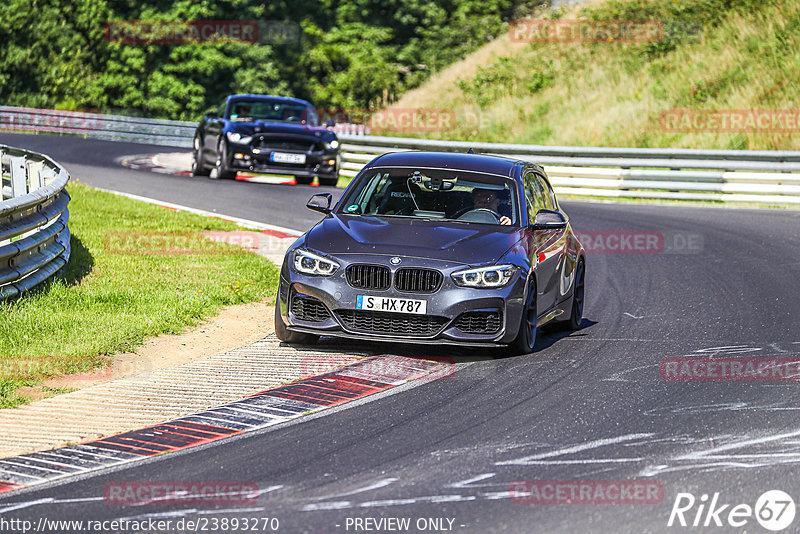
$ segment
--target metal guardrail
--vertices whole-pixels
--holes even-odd
[[[69,134],[114,141],[122,141],[190,148],[197,124],[196,122],[141,118],[116,115],[5,106],[0,106],[0,130],[16,132],[52,133]]]
[[[362,167],[380,153],[407,150],[427,150],[482,153],[500,155],[537,163],[544,167],[556,192],[560,194],[600,197],[702,200],[784,204],[800,204],[800,151],[767,151],[570,147],[463,142],[372,136],[346,136],[340,136],[342,143],[342,175],[354,177]]]
[[[0,106],[0,130],[15,132],[22,132],[70,134],[113,141],[121,141],[190,148],[198,122],[142,118],[117,115],[6,106]],[[351,124],[337,124],[333,129],[339,133],[354,135],[363,135],[365,129],[363,125]]]
[[[0,145],[0,173],[2,177],[2,195],[0,199],[0,300],[16,296],[48,279],[66,264],[70,255],[70,233],[67,225],[69,216],[68,205],[70,197],[64,188],[69,180],[69,175],[65,169],[45,155],[11,147]]]
[[[676,199],[788,204],[800,204],[800,151],[773,151],[617,148],[556,146],[466,142],[358,135],[364,131],[348,125],[341,125],[339,137],[342,141],[342,175],[352,177],[371,159],[380,153],[403,150],[426,150],[485,153],[507,156],[540,164],[545,168],[557,193],[599,197]],[[125,141],[190,148],[196,126],[195,122],[139,118],[113,115],[0,106],[0,131],[63,133],[110,140]]]

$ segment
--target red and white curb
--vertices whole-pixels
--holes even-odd
[[[186,449],[293,420],[302,416],[390,389],[414,380],[425,379],[429,380],[452,374],[455,364],[390,355],[369,357],[334,371],[270,389],[247,398],[153,426],[77,445],[0,459],[0,493],[7,492],[48,482],[78,474],[120,465],[167,453]]]
[[[167,174],[189,176],[191,175],[191,153],[183,152],[176,153],[144,154],[125,156],[119,159],[120,164],[131,169]],[[236,175],[236,180],[258,183],[284,185],[297,185],[295,178],[291,177],[250,174],[241,172]]]

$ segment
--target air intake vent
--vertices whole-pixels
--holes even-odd
[[[500,330],[502,323],[500,311],[474,311],[472,312],[466,312],[459,315],[455,322],[455,326],[463,332],[473,334],[491,334],[496,333]]]
[[[322,302],[315,298],[308,296],[294,294],[293,291],[291,302],[291,311],[298,319],[315,322],[321,322],[330,318],[330,313]]]
[[[402,335],[406,337],[425,337],[438,333],[448,322],[447,318],[435,316],[356,310],[337,310],[336,314],[344,325],[350,330],[376,334],[391,335]]]

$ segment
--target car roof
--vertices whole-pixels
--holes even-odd
[[[301,99],[291,97],[257,94],[237,94],[228,96],[228,101],[243,99],[268,100],[275,100],[306,105],[313,107],[309,102]]]
[[[380,156],[371,162],[370,167],[424,167],[461,170],[485,173],[516,178],[517,174],[514,170],[524,165],[532,165],[527,162],[519,160],[497,156],[468,153],[437,152],[409,151],[388,153]]]

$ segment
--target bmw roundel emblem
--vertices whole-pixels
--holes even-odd
[[[393,257],[390,259],[390,263],[394,265],[397,265],[401,263],[402,259],[399,257]]]

